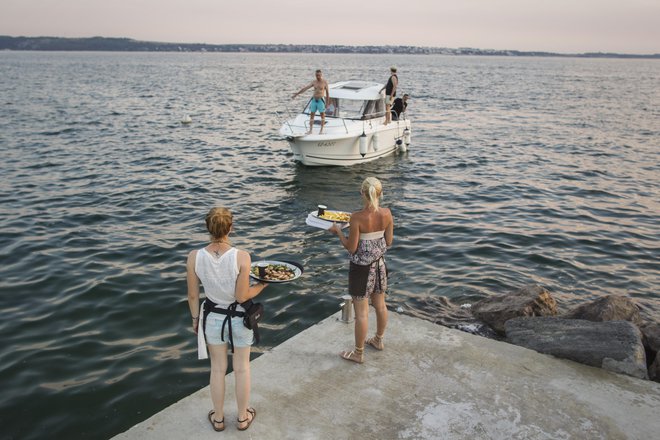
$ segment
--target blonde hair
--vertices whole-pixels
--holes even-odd
[[[379,209],[379,200],[382,195],[382,184],[377,178],[373,177],[367,177],[363,182],[361,186],[361,191],[364,196],[367,200],[370,206],[371,206],[375,209]]]
[[[224,207],[217,207],[211,209],[206,216],[205,221],[208,232],[211,234],[212,238],[218,240],[228,235],[230,231],[233,221],[233,216],[230,210]]]

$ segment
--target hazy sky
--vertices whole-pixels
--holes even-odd
[[[579,52],[598,51],[629,53],[660,53],[660,0],[336,0],[327,2],[310,0],[0,0],[0,35],[84,37],[94,36],[123,37],[152,41],[214,43],[291,43],[369,45],[405,45]]]

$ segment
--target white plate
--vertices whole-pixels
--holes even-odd
[[[293,281],[300,277],[304,271],[303,266],[298,263],[290,261],[266,260],[259,260],[261,261],[252,262],[251,267],[250,276],[254,279],[268,283],[284,283],[288,282]],[[294,271],[294,277],[290,279],[286,280],[273,280],[263,279],[254,274],[251,270],[259,264],[265,264],[263,263],[271,265],[280,265],[285,266],[290,269]]]
[[[319,218],[316,211],[310,213],[306,219],[306,224],[310,226],[318,228],[327,230],[334,224],[335,224],[342,229],[349,227],[349,222],[338,222],[334,221],[326,220],[322,218]]]

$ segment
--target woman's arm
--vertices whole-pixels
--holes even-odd
[[[354,254],[357,249],[359,238],[359,219],[355,214],[351,216],[350,223],[350,229],[348,239],[344,234],[342,230],[334,223],[329,229],[329,231],[335,234],[339,237],[340,241],[343,246],[350,254]]]
[[[194,250],[189,253],[187,260],[187,291],[188,303],[192,319],[192,324],[194,332],[197,333],[198,329],[200,308],[199,307],[199,287],[200,281],[195,272],[195,265],[197,250]]]
[[[385,234],[385,239],[387,247],[391,247],[393,240],[393,218],[390,210],[388,209],[387,213],[388,221],[388,222],[386,226],[384,236]]]
[[[263,282],[259,282],[251,287],[249,283],[249,275],[251,268],[251,257],[246,251],[238,250],[237,260],[239,267],[239,274],[236,282],[235,295],[236,300],[240,303],[242,303],[257,296],[268,284]]]

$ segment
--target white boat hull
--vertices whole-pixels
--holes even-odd
[[[349,80],[328,85],[328,91],[325,124],[321,135],[321,115],[314,113],[311,98],[302,113],[285,121],[280,130],[280,134],[289,142],[295,160],[309,166],[348,166],[372,161],[392,154],[399,150],[405,152],[410,142],[411,124],[403,112],[400,119],[385,125],[385,115],[387,110],[384,100],[384,85],[374,82],[355,80]]]
[[[360,149],[360,139],[363,133],[363,126],[362,122],[351,124],[355,127],[326,127],[327,133],[322,134],[298,135],[292,132],[288,133],[284,126],[281,132],[288,141],[295,160],[307,166],[348,166],[368,162],[391,155],[401,149],[405,151],[405,140],[410,138],[404,136],[404,130],[410,130],[410,120],[393,121],[387,125],[379,123],[364,124],[364,134],[366,138],[366,151],[362,155]]]

